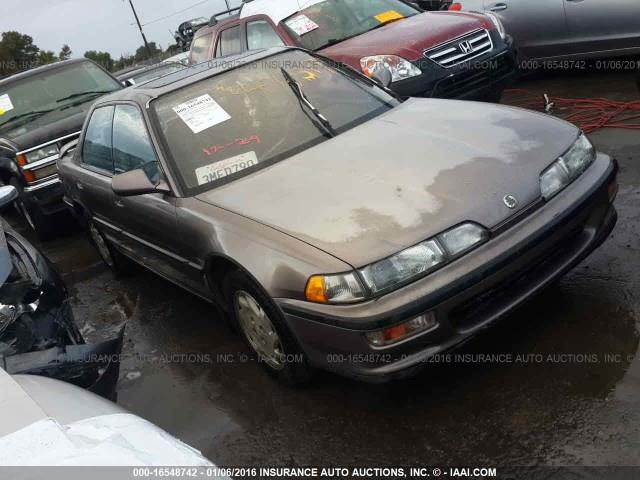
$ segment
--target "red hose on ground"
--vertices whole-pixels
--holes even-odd
[[[503,103],[510,105],[551,113],[557,116],[575,124],[587,134],[603,128],[617,128],[635,130],[640,130],[640,101],[622,102],[603,98],[585,99],[554,97],[545,98],[545,96],[535,92],[523,89],[509,89],[504,92]]]

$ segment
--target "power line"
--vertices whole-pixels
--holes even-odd
[[[203,0],[199,2],[189,6],[179,11],[170,14],[160,18],[155,19],[151,21],[144,23],[143,26],[145,26],[165,20],[174,16],[182,13],[203,4],[210,2],[212,0]]]

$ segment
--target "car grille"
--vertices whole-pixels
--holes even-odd
[[[452,41],[424,52],[424,56],[437,63],[441,66],[446,68],[450,68],[492,51],[493,49],[493,42],[488,31],[484,30],[480,30],[467,34]]]
[[[519,274],[502,282],[481,294],[460,305],[449,313],[449,318],[453,326],[460,331],[466,331],[474,328],[505,309],[517,299],[527,294],[534,286],[542,284],[553,271],[573,257],[578,250],[584,246],[585,239],[580,228],[576,228],[574,231],[554,246],[554,250],[532,261],[525,267],[521,269]]]
[[[439,82],[431,93],[431,96],[442,98],[456,98],[463,97],[474,91],[490,86],[501,78],[509,74],[514,69],[514,63],[512,58],[507,53],[493,58],[490,58],[478,65],[446,78]]]

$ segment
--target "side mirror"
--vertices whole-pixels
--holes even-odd
[[[9,185],[0,187],[0,208],[4,207],[10,204],[18,198],[18,190],[13,186]]]
[[[377,68],[372,74],[371,78],[383,88],[388,88],[392,81],[392,73],[386,68]]]
[[[157,183],[152,182],[143,168],[133,170],[120,174],[114,176],[112,180],[112,188],[115,194],[122,197],[134,196],[152,193],[171,193],[170,188],[164,180],[159,179]]]

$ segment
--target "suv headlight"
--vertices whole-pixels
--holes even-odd
[[[386,68],[391,72],[392,78],[392,82],[394,82],[421,75],[422,71],[416,66],[407,60],[398,56],[392,55],[375,55],[361,58],[360,62],[362,71],[366,76],[371,77],[376,70],[380,68]]]
[[[492,13],[487,12],[486,15],[492,22],[496,28],[499,34],[503,40],[506,38],[506,31],[502,22],[497,16]]]
[[[59,150],[55,144],[53,145],[47,146],[31,152],[24,154],[25,159],[27,163],[33,163],[38,161],[58,154]]]
[[[367,294],[376,295],[389,291],[419,278],[448,263],[488,240],[489,232],[478,224],[468,222],[455,227],[417,245],[408,248],[392,256],[350,273],[337,275],[317,275],[309,279],[305,292],[307,300],[322,303],[352,303],[366,298]],[[362,286],[360,278],[363,280],[368,292]]]
[[[585,135],[581,134],[571,148],[542,173],[540,177],[540,186],[542,196],[547,200],[553,197],[580,176],[594,161],[596,157],[596,151],[593,145]]]

